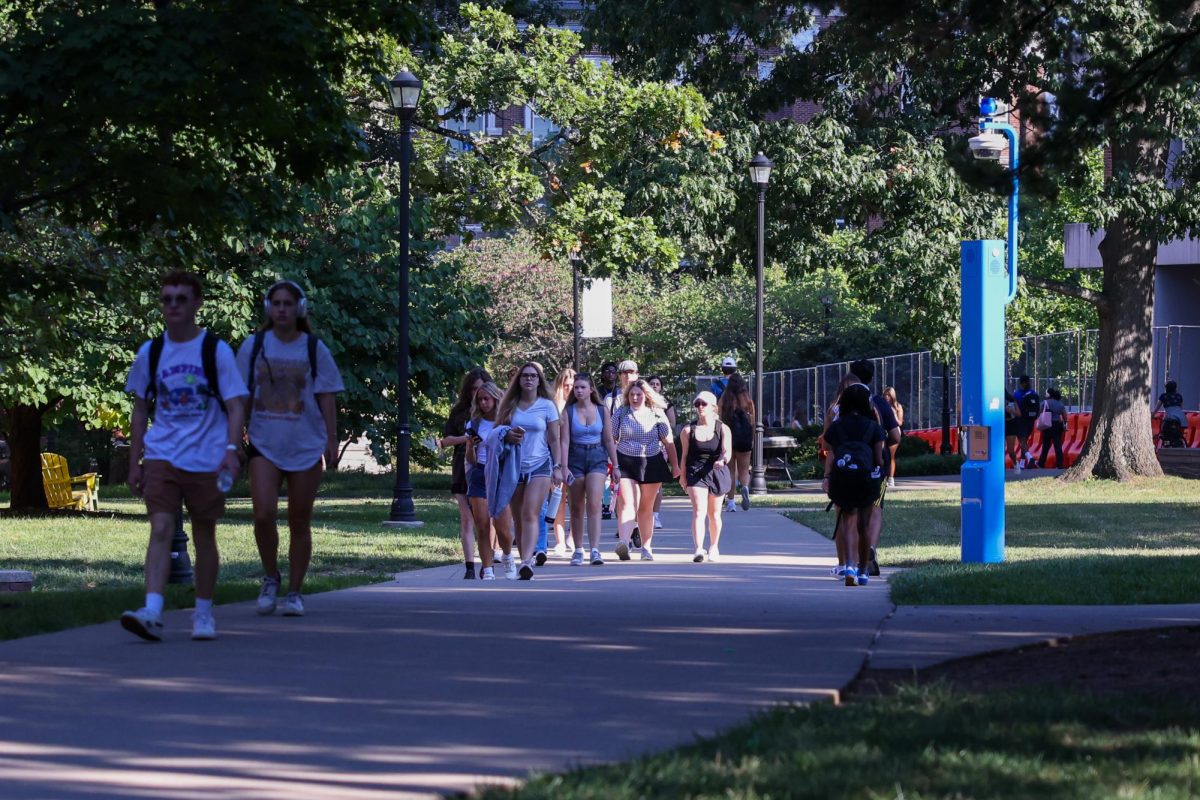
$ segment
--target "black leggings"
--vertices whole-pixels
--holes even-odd
[[[1039,468],[1045,468],[1051,446],[1053,446],[1056,457],[1056,467],[1060,469],[1065,468],[1063,457],[1063,444],[1064,429],[1062,425],[1056,423],[1050,428],[1041,432],[1042,449],[1038,462]]]

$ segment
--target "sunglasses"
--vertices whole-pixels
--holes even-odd
[[[189,302],[191,298],[189,294],[183,293],[185,294],[165,294],[160,297],[160,303],[165,306],[185,305]]]
[[[523,373],[519,377],[522,379],[530,378],[528,379],[538,379],[539,377],[537,373]]]
[[[706,401],[698,400],[694,402],[694,407],[698,408],[705,407],[708,405]]]

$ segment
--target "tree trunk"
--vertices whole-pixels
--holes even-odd
[[[11,453],[11,510],[29,510],[44,509],[48,507],[42,479],[40,455],[41,451],[42,421],[45,408],[40,406],[17,405],[10,408],[7,416],[10,424],[7,437]]]
[[[1093,413],[1087,439],[1077,463],[1063,475],[1064,480],[1075,481],[1092,477],[1121,480],[1163,475],[1155,453],[1151,424],[1151,364],[1157,235],[1133,226],[1122,215],[1108,225],[1100,249],[1103,265],[1103,300],[1099,305],[1099,348]],[[1152,145],[1142,142],[1113,150],[1114,172],[1119,166],[1134,169],[1157,151]]]

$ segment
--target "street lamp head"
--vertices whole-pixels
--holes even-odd
[[[752,181],[758,188],[763,189],[767,184],[774,164],[760,151],[749,163],[750,176]]]
[[[422,82],[407,70],[402,70],[391,79],[389,83],[390,98],[393,108],[402,118],[409,119],[413,116],[417,107],[422,88]]]

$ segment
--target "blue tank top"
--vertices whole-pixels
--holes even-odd
[[[603,422],[600,416],[600,409],[597,409],[595,421],[589,425],[582,424],[576,414],[576,404],[570,404],[567,408],[567,412],[570,418],[570,444],[587,445],[599,444],[602,438]]]

